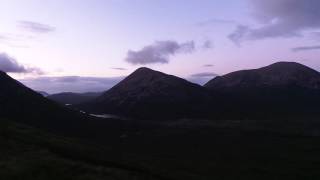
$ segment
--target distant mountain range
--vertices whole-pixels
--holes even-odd
[[[103,94],[101,93],[103,92],[97,92],[79,93],[65,92],[63,93],[53,94],[46,96],[49,99],[64,105],[68,104],[69,105],[75,105],[87,102],[93,100]]]
[[[31,117],[36,120],[45,117],[52,119],[65,119],[66,115],[70,118],[76,114],[81,114],[58,105],[72,104],[76,109],[80,109],[90,114],[109,114],[144,119],[165,119],[188,118],[231,119],[289,119],[318,118],[320,114],[318,110],[320,106],[320,73],[304,65],[293,62],[280,62],[258,69],[239,71],[216,77],[203,86],[189,82],[184,79],[146,68],[140,68],[109,90],[103,93],[63,93],[50,95],[46,98],[19,83],[4,73],[0,72],[0,81],[2,85],[0,89],[0,115],[20,117]],[[35,120],[38,124],[46,124],[47,122]]]
[[[140,118],[150,118],[177,117],[181,118],[188,117],[203,117],[215,119],[249,119],[256,118],[260,119],[279,118],[287,118],[318,117],[318,112],[320,96],[320,73],[310,68],[298,63],[290,62],[280,62],[258,69],[238,71],[222,76],[218,76],[206,83],[203,87],[189,82],[183,79],[146,68],[141,68],[137,70],[111,89],[107,91],[99,97],[87,103],[81,104],[79,107],[89,112],[103,114],[112,114],[125,115]]]

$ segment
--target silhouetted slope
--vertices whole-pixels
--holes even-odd
[[[228,118],[254,119],[252,118],[263,119],[279,119],[284,118],[288,119],[293,118],[316,118],[320,115],[319,111],[320,91],[320,73],[310,68],[300,64],[291,62],[280,62],[259,69],[238,71],[223,76],[217,77],[210,81],[204,86],[212,92],[212,93],[219,94],[220,100],[220,107],[216,108],[220,111],[220,117]]]
[[[189,82],[183,79],[146,68],[139,68],[134,72],[118,84],[106,92],[96,100],[83,106],[87,108],[90,111],[96,113],[108,113],[124,115],[128,115],[136,117],[158,118],[166,116],[169,117],[200,116],[201,116],[207,101],[210,99],[210,96],[204,88],[198,85]]]
[[[19,82],[13,79],[4,72],[0,72],[0,118],[5,118],[37,127],[65,135],[87,138],[100,139],[109,139],[116,141],[113,137],[119,137],[119,133],[121,133],[121,122],[115,122],[111,120],[99,119],[88,116],[79,112],[64,107],[44,97],[38,93],[26,87]]]
[[[53,109],[51,108],[59,109],[59,107],[54,105],[55,104],[46,99],[41,95],[26,87],[19,82],[13,79],[3,72],[0,72],[0,85],[1,83],[0,90],[0,114],[7,116],[19,116],[23,117],[27,114],[31,116],[37,116],[37,114],[45,114],[46,109]]]
[[[259,69],[249,70],[244,70],[231,73],[223,76],[219,76],[213,79],[204,85],[207,88],[215,90],[230,90],[234,89],[236,91],[240,88],[269,88],[267,87],[276,88],[294,86],[303,88],[314,89],[320,89],[320,73],[308,67],[298,63],[292,62],[279,62]]]
[[[102,94],[102,92],[80,93],[65,92],[63,93],[53,94],[46,97],[49,99],[64,105],[66,104],[70,104],[74,105],[87,102],[93,100]]]
[[[19,82],[13,79],[4,72],[0,72],[0,117],[5,117],[19,121],[25,123],[36,126],[47,128],[51,130],[64,132],[69,131],[75,130],[79,131],[79,125],[75,123],[79,118],[79,123],[84,117],[79,114],[79,113],[66,109],[59,105],[47,99],[40,94],[26,87]]]

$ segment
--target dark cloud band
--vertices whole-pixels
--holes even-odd
[[[244,41],[253,40],[258,40],[268,38],[289,37],[293,37],[302,36],[305,30],[316,29],[320,28],[320,13],[319,9],[320,5],[320,0],[248,0],[252,3],[254,18],[261,25],[258,27],[252,27],[243,25],[239,25],[234,32],[229,35],[229,38],[233,41],[238,45]]]

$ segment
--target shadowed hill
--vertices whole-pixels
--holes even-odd
[[[143,118],[175,117],[201,116],[201,114],[206,103],[211,97],[207,91],[203,87],[189,82],[183,79],[146,68],[139,68],[125,79],[99,97],[94,101],[81,106],[94,113],[100,113],[126,115]]]
[[[318,102],[320,101],[320,73],[308,67],[298,63],[290,62],[280,62],[258,69],[239,71],[215,78],[203,86],[217,94],[221,97],[220,106],[221,117],[227,118],[254,119],[252,118],[263,119],[299,119],[318,118],[320,114],[318,110],[320,107]]]
[[[70,136],[85,138],[90,138],[96,140],[105,140],[109,139],[115,141],[117,141],[122,130],[122,122],[110,119],[102,119],[94,118],[82,113],[64,107],[44,97],[40,94],[26,87],[19,82],[13,79],[4,72],[0,72],[0,118],[6,118],[22,123],[48,130],[57,133]]]
[[[88,103],[82,104],[79,107],[91,112],[101,114],[114,114],[140,118],[161,118],[165,117],[176,118],[189,118],[232,119],[290,119],[317,118],[320,113],[318,112],[320,97],[320,73],[308,67],[298,63],[292,62],[280,62],[258,69],[238,71],[223,76],[217,77],[210,81],[202,87],[177,77],[169,75],[146,68],[140,68],[111,89],[95,100]]]
[[[240,88],[269,88],[267,87],[276,88],[281,88],[296,86],[296,87],[312,89],[320,89],[320,73],[308,67],[298,63],[292,62],[279,62],[259,69],[249,70],[244,70],[231,73],[223,76],[219,76],[213,79],[204,85],[206,88],[214,90],[221,90],[232,91],[232,88],[235,92]]]

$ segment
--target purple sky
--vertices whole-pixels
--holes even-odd
[[[302,63],[320,71],[320,61],[318,57],[320,53],[320,0],[314,0],[176,0],[95,0],[87,1],[69,0],[11,0],[2,3],[0,7],[0,70],[5,71],[33,89],[46,91],[50,93],[65,91],[74,91],[78,92],[106,90],[139,67],[144,66],[170,74],[176,75],[201,84],[215,76],[242,69],[256,68],[270,64],[277,61],[294,61]]]

